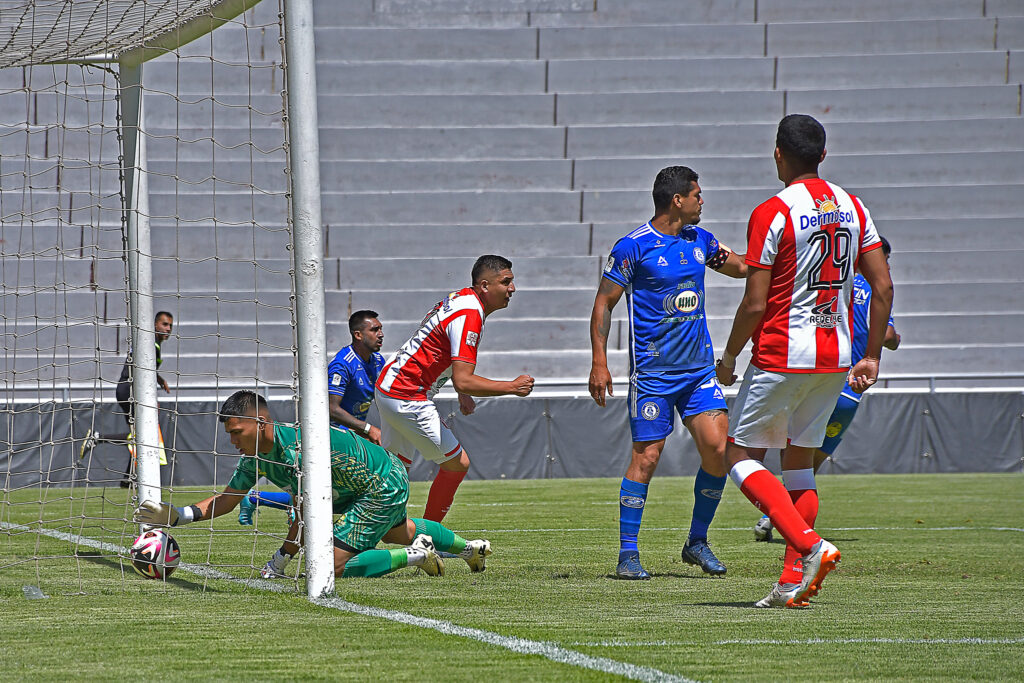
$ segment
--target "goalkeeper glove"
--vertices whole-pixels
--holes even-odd
[[[292,555],[283,552],[279,549],[266,564],[260,572],[262,578],[266,579],[277,578],[285,576],[284,571],[287,565],[292,558]]]
[[[134,522],[154,526],[176,526],[190,523],[202,515],[197,506],[175,507],[163,502],[143,501],[135,511],[133,517]]]

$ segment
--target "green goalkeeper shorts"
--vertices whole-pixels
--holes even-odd
[[[341,512],[333,527],[335,546],[357,553],[375,548],[386,533],[406,520],[406,510],[409,492],[409,485],[407,473],[403,467],[397,466],[385,477],[383,487],[355,498],[349,506]]]

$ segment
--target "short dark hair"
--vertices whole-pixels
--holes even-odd
[[[784,117],[779,123],[776,141],[776,146],[786,158],[795,162],[804,169],[816,169],[825,150],[826,136],[825,130],[821,123],[809,115],[801,114],[791,114]]]
[[[357,331],[360,331],[366,322],[371,319],[375,319],[379,317],[377,312],[367,309],[357,311],[350,316],[348,323],[350,333],[353,334]]]
[[[269,409],[266,399],[261,395],[249,390],[240,390],[231,395],[224,403],[219,412],[219,422],[223,423],[233,417],[252,417],[257,416],[261,408],[269,413]]]
[[[892,249],[890,244],[888,240],[884,237],[880,236],[881,246],[883,253],[888,257],[891,253]]]
[[[665,212],[671,204],[673,197],[677,194],[688,196],[692,190],[692,185],[699,180],[698,173],[685,166],[670,166],[659,171],[654,182],[652,194],[656,213]]]
[[[160,311],[155,314],[154,318],[154,322],[160,318],[161,316],[165,316],[169,318],[173,321],[174,317],[170,312],[166,311]]]
[[[480,256],[474,264],[471,272],[472,284],[477,284],[483,277],[485,273],[493,272],[497,273],[503,270],[512,268],[512,262],[507,258],[497,255],[490,254]]]

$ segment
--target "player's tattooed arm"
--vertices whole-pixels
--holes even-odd
[[[707,262],[707,266],[727,276],[739,279],[745,278],[747,274],[747,266],[745,260],[745,255],[737,254],[724,244],[719,243],[719,250]]]
[[[601,406],[605,406],[605,393],[612,395],[612,380],[607,367],[607,344],[612,322],[612,311],[624,292],[624,287],[602,277],[592,311],[590,330],[592,349],[592,368],[589,380],[589,390],[593,399]]]

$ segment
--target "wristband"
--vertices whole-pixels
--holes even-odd
[[[190,523],[203,515],[197,506],[192,505],[185,507],[176,507],[175,509],[178,514],[178,519],[174,526],[178,526]]]
[[[368,422],[364,422],[363,428],[362,430],[365,435],[369,435],[371,431],[371,424],[367,421]]]

